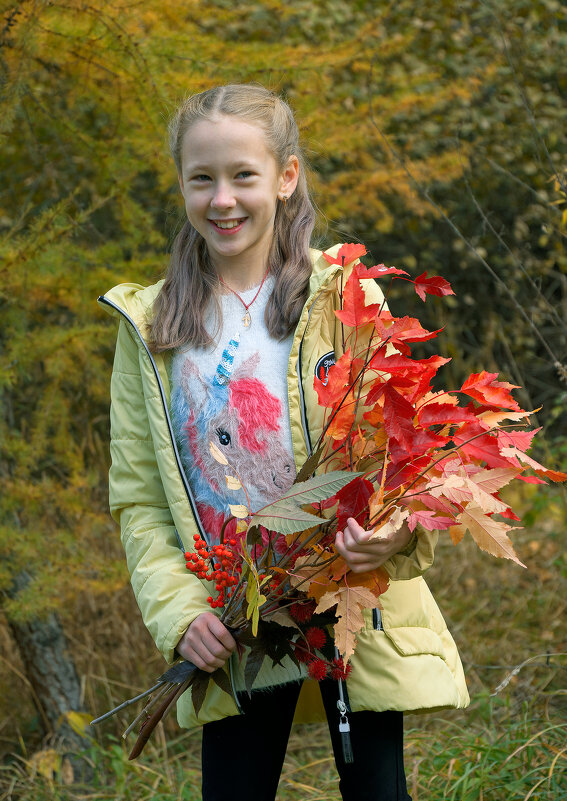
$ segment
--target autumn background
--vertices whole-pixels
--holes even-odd
[[[535,453],[554,469],[567,469],[566,249],[567,9],[558,0],[387,0],[242,0],[158,0],[2,0],[0,30],[0,276],[0,799],[197,799],[199,732],[180,733],[170,721],[139,764],[128,763],[120,736],[125,719],[90,733],[83,723],[138,690],[162,672],[163,664],[143,628],[131,596],[116,530],[107,512],[108,396],[115,325],[96,305],[96,296],[120,281],[152,282],[161,276],[183,210],[165,142],[166,119],[182,96],[222,82],[258,81],[284,94],[297,112],[313,173],[314,196],[321,213],[319,242],[364,241],[376,261],[448,278],[457,296],[423,304],[399,282],[389,300],[393,308],[417,315],[428,328],[446,328],[434,347],[453,361],[442,371],[444,386],[458,387],[467,373],[487,369],[522,387],[517,398],[542,427]],[[429,579],[461,649],[474,704],[467,712],[407,717],[406,765],[413,799],[566,799],[567,573],[564,490],[529,486],[510,500],[525,519],[513,542],[528,570],[443,541]],[[326,730],[295,731],[280,786],[282,799],[339,799]]]

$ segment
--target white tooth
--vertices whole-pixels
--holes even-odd
[[[231,221],[225,221],[227,222],[216,221],[216,225],[222,229],[230,229],[235,227],[240,224],[240,220],[235,220]]]

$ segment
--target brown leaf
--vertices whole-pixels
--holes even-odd
[[[300,483],[310,478],[317,469],[321,455],[324,449],[324,445],[322,445],[313,453],[307,459],[297,474],[294,483]]]
[[[486,515],[481,508],[469,504],[465,510],[459,514],[457,520],[468,529],[479,548],[495,556],[510,559],[521,566],[526,567],[518,558],[506,533],[513,528]]]
[[[319,613],[323,612],[337,604],[336,615],[339,619],[334,627],[336,645],[346,662],[355,651],[356,633],[364,627],[365,623],[362,612],[363,609],[370,609],[376,606],[376,596],[367,586],[344,586],[333,592],[326,593],[317,606],[315,612]]]

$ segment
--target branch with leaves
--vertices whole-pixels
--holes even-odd
[[[226,521],[219,543],[209,544],[196,535],[193,550],[185,552],[186,567],[200,580],[212,584],[208,602],[235,637],[244,666],[245,689],[250,693],[265,657],[275,665],[288,655],[300,670],[302,662],[312,678],[346,677],[364,619],[364,611],[380,605],[379,598],[388,588],[389,576],[384,568],[354,575],[335,547],[335,535],[352,518],[373,534],[370,541],[389,537],[406,522],[418,541],[424,530],[448,532],[455,545],[469,532],[480,549],[523,566],[509,538],[510,522],[519,519],[498,492],[513,480],[535,483],[567,480],[567,474],[545,468],[526,454],[537,431],[526,428],[530,413],[520,408],[510,392],[516,387],[485,371],[469,376],[458,390],[433,390],[432,381],[447,359],[437,355],[422,360],[412,357],[411,345],[435,338],[439,332],[426,331],[415,317],[394,317],[383,303],[368,303],[361,281],[395,279],[411,282],[420,298],[453,294],[447,280],[422,274],[414,280],[403,270],[378,264],[368,268],[359,260],[366,252],[362,245],[344,245],[328,262],[350,269],[337,279],[341,307],[335,313],[341,325],[344,351],[323,382],[317,376],[313,384],[325,416],[321,436],[291,488],[280,499],[254,512],[247,504],[231,504],[232,533],[228,538]],[[230,684],[223,668],[209,675],[184,660],[165,673],[152,688],[133,701],[151,694],[151,699],[127,731],[144,719],[131,759],[139,754],[155,726],[189,686],[197,716],[211,680],[229,694]],[[214,443],[209,443],[212,457],[226,468],[227,487],[232,491],[246,490],[236,470]],[[331,624],[339,658],[324,653],[330,644],[325,632]],[[122,709],[129,701],[96,721]]]

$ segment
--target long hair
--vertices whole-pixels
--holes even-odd
[[[224,115],[232,115],[261,128],[279,171],[283,171],[291,155],[295,155],[299,162],[299,179],[296,189],[286,203],[277,201],[273,235],[268,264],[276,282],[266,305],[265,318],[270,335],[277,339],[284,339],[295,327],[307,298],[311,266],[309,247],[315,220],[315,211],[310,198],[305,173],[305,161],[300,148],[298,129],[291,110],[283,100],[262,86],[250,84],[232,84],[214,88],[190,97],[178,108],[169,125],[169,145],[178,173],[182,172],[181,153],[185,134],[196,122]],[[187,219],[174,241],[165,280],[153,306],[153,319],[150,324],[150,346],[156,352],[184,346],[200,346],[210,344],[212,340],[204,325],[204,314],[211,300],[216,301],[217,320],[220,312],[216,294],[219,284],[205,241]]]

